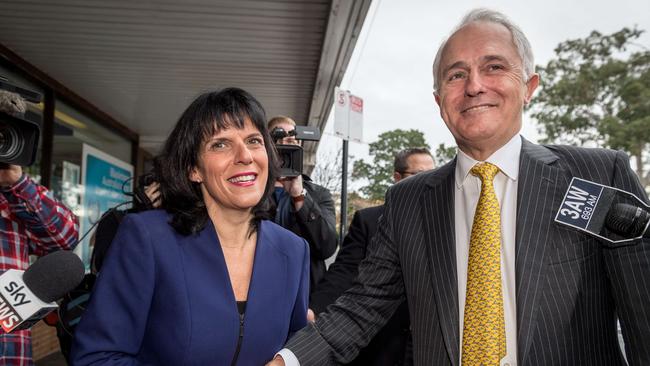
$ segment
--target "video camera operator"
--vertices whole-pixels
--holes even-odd
[[[310,177],[304,174],[299,174],[291,177],[282,177],[276,182],[273,197],[277,207],[274,221],[285,228],[306,239],[310,247],[311,264],[310,275],[310,289],[314,289],[319,280],[324,276],[326,269],[324,260],[334,254],[337,244],[336,222],[334,203],[332,196],[328,189],[312,182]],[[300,146],[302,142],[295,137],[296,123],[290,117],[278,116],[271,119],[268,123],[268,128],[272,135],[276,145],[291,145]],[[282,138],[275,139],[281,135],[286,135]]]
[[[33,96],[38,94],[10,85],[6,80],[0,77],[0,255],[0,274],[10,269],[26,270],[29,265],[29,255],[41,256],[59,250],[72,250],[76,244],[78,236],[78,219],[68,208],[53,198],[46,188],[36,183],[24,173],[21,166],[13,163],[26,160],[9,154],[18,150],[27,150],[27,161],[33,162],[38,142],[38,126],[32,122],[22,120],[28,107],[22,96],[22,90]],[[32,365],[31,330],[22,330],[0,335],[2,351],[0,355],[0,365]],[[26,125],[33,124],[36,131],[35,139],[22,135],[21,121]]]

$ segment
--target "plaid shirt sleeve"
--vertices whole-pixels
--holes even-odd
[[[1,191],[8,203],[13,220],[25,226],[29,243],[30,254],[41,256],[57,250],[72,250],[77,243],[79,226],[77,217],[66,207],[52,197],[50,192],[44,187],[33,182],[27,175],[24,175],[12,186]]]

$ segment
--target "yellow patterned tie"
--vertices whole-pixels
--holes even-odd
[[[489,163],[478,163],[471,169],[471,173],[481,179],[481,192],[477,206],[471,231],[468,268],[462,351],[462,364],[466,366],[483,365],[499,365],[501,359],[506,355],[505,326],[503,304],[501,269],[501,238],[500,207],[494,190],[493,181],[495,175],[499,172],[499,168]]]

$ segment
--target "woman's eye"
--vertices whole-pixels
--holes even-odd
[[[209,150],[217,150],[222,149],[226,147],[226,145],[224,142],[218,141],[210,144],[209,148],[211,149]]]
[[[263,145],[264,143],[263,139],[261,138],[256,137],[254,138],[249,139],[249,143],[252,144]]]

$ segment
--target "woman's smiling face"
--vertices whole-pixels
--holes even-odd
[[[193,168],[190,174],[191,181],[200,183],[204,201],[208,210],[215,209],[224,209],[249,210],[259,203],[264,193],[268,177],[268,157],[262,134],[253,124],[250,119],[246,117],[243,129],[232,127],[219,130],[205,141],[201,147],[197,166]]]

